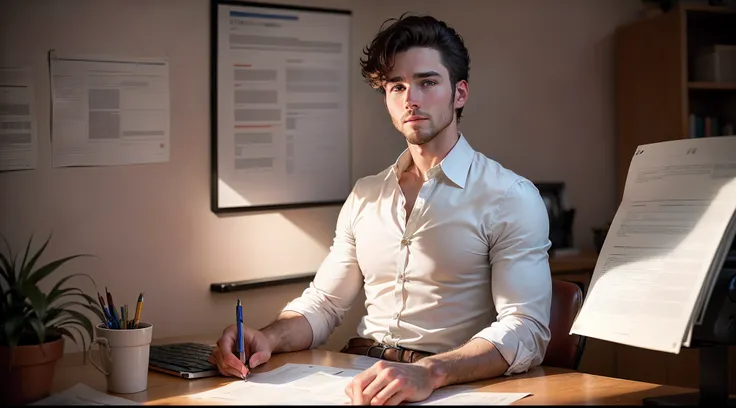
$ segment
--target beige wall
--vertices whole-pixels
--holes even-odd
[[[216,217],[209,209],[209,4],[208,0],[26,1],[3,1],[0,16],[0,64],[32,64],[36,83],[40,150],[37,170],[0,173],[0,232],[18,249],[33,232],[40,238],[54,232],[47,259],[79,252],[96,254],[97,258],[73,261],[65,271],[91,273],[100,288],[109,287],[119,303],[133,303],[138,291],[146,291],[144,317],[154,323],[156,337],[218,332],[232,322],[235,297],[243,299],[246,324],[259,327],[269,322],[286,302],[301,292],[306,284],[292,284],[230,294],[210,294],[209,283],[261,276],[315,271],[329,248],[339,207],[330,207]],[[357,62],[362,47],[369,42],[383,20],[405,11],[428,12],[454,25],[464,37],[471,52],[471,96],[461,128],[475,148],[534,181],[564,180],[568,186],[568,204],[578,209],[575,227],[576,244],[582,248],[592,248],[591,227],[608,222],[615,210],[612,51],[613,28],[635,17],[640,0],[412,1],[294,1],[290,3],[353,9],[352,135],[354,179],[380,171],[391,163],[406,145],[391,125],[379,96],[362,83]],[[87,168],[51,168],[49,128],[49,85],[46,52],[51,48],[68,53],[169,57],[171,96],[171,161],[161,164]],[[351,335],[364,308],[360,298],[341,327],[325,346],[337,349]]]

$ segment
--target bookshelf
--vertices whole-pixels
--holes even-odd
[[[636,21],[618,29],[614,38],[616,118],[617,189],[619,200],[622,195],[632,155],[638,145],[694,137],[717,137],[727,123],[736,125],[736,81],[707,81],[700,79],[696,60],[707,47],[715,45],[736,46],[736,5],[720,7],[697,4],[680,3],[670,11]],[[699,379],[698,350],[685,348],[676,355],[588,339],[583,360],[588,359],[588,367],[581,366],[582,371],[628,379],[697,388]],[[711,128],[706,136],[704,122],[699,135],[693,122],[696,116],[716,118],[718,130]],[[730,347],[730,391],[736,394],[736,347]]]
[[[622,194],[628,168],[633,152],[638,145],[691,137],[708,137],[733,133],[733,128],[736,123],[736,79],[732,79],[736,74],[726,76],[727,81],[705,81],[699,78],[698,59],[708,48],[714,46],[736,47],[736,6],[721,7],[698,4],[681,3],[670,11],[634,22],[618,29],[615,34],[615,79],[617,142],[617,184],[619,199]]]

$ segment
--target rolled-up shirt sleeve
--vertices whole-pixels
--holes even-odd
[[[523,372],[542,363],[550,337],[549,325],[551,301],[551,278],[548,253],[551,244],[549,240],[549,219],[546,207],[536,187],[529,180],[519,180],[507,190],[503,203],[499,207],[489,234],[492,295],[497,314],[496,321],[472,337],[482,338],[494,344],[509,365],[505,375]]]
[[[363,283],[363,277],[357,262],[355,243],[352,227],[354,218],[353,211],[357,183],[341,209],[337,220],[334,240],[328,254],[318,269],[314,279],[301,295],[287,304],[281,311],[294,311],[304,316],[312,328],[313,336],[310,348],[317,347],[325,342],[336,327],[340,325],[345,314],[361,290]]]

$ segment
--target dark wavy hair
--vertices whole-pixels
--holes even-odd
[[[451,83],[453,100],[455,93],[455,86],[459,80],[469,81],[469,74],[470,56],[462,38],[453,28],[431,16],[409,16],[405,13],[398,18],[392,18],[384,21],[378,33],[369,46],[365,47],[363,51],[365,58],[360,59],[362,75],[371,87],[385,95],[384,86],[387,80],[387,75],[393,67],[394,56],[413,47],[427,47],[435,49],[440,53],[442,62],[449,72]],[[461,118],[463,107],[456,109],[457,119]],[[391,23],[388,27],[384,28],[387,23]]]

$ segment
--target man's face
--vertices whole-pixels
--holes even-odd
[[[453,97],[453,89],[456,85],[451,83],[448,71],[441,61],[440,53],[435,48],[415,47],[395,55],[393,68],[387,76],[388,80],[384,86],[386,94],[386,105],[394,125],[405,137],[410,144],[420,145],[428,142],[453,123],[455,109],[464,105],[465,98]]]

